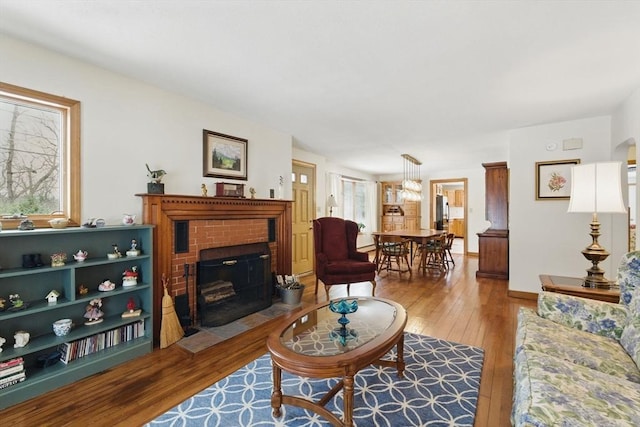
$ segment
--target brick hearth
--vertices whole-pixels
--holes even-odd
[[[172,296],[180,295],[186,292],[186,281],[183,276],[185,264],[190,264],[190,274],[195,274],[195,265],[201,249],[221,247],[269,241],[269,220],[273,221],[275,226],[275,234],[269,245],[271,251],[272,269],[280,274],[291,274],[291,201],[267,199],[250,199],[144,194],[138,194],[143,200],[143,223],[155,225],[154,232],[154,341],[159,341],[162,308],[161,303],[163,292],[161,281],[162,272],[170,276],[170,292]],[[175,253],[174,229],[176,221],[188,221],[188,248],[186,252]],[[189,292],[191,313],[195,313],[195,277],[189,277]]]

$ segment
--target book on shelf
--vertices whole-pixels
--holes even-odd
[[[7,377],[24,370],[24,366],[22,362],[21,364],[16,365],[9,368],[6,368],[2,370],[0,370],[0,381],[1,381]]]
[[[120,327],[105,331],[74,341],[60,344],[58,348],[61,354],[60,359],[63,363],[67,364],[72,361],[106,349],[128,341],[130,341],[144,336],[144,320],[140,320]]]
[[[0,370],[4,370],[3,369],[12,367],[23,363],[24,362],[22,357],[18,357],[0,363]]]
[[[24,370],[23,368],[23,370],[19,372],[14,374],[0,379],[0,389],[2,389],[8,387],[17,383],[25,380],[26,378],[26,374]]]

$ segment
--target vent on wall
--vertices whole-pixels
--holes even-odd
[[[184,253],[189,252],[189,221],[174,221],[174,253]]]

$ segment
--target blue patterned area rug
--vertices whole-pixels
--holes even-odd
[[[403,379],[399,379],[394,368],[370,366],[360,371],[355,377],[354,422],[357,427],[383,426],[388,427],[433,426],[473,426],[476,411],[484,353],[483,349],[410,333],[405,333],[404,355],[406,366]],[[331,426],[321,415],[290,405],[282,405],[282,417],[273,418],[270,403],[272,388],[272,369],[269,355],[265,354],[232,374],[185,401],[151,422],[146,426],[192,426],[253,427],[257,426],[302,427]],[[282,388],[284,394],[302,396],[316,401],[336,383],[338,379],[314,379],[297,377],[283,371]],[[342,390],[325,407],[342,419]],[[386,356],[395,360],[395,349]]]

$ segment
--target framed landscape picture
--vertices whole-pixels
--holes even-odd
[[[203,176],[208,177],[214,177],[243,180],[247,180],[247,150],[248,140],[215,132],[203,129]]]
[[[571,159],[567,160],[540,162],[536,162],[536,200],[569,200],[571,192],[571,167],[580,163],[580,159]]]

